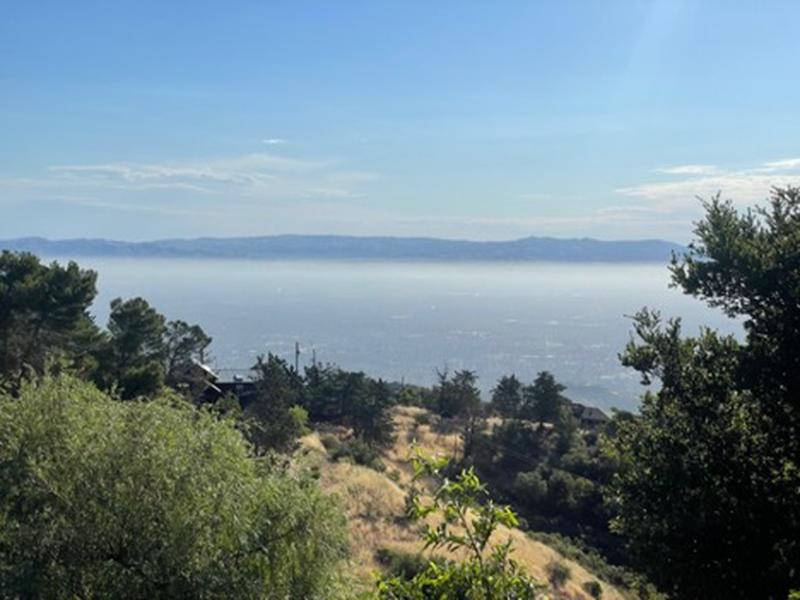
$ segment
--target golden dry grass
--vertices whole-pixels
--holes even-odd
[[[408,553],[423,552],[423,546],[418,534],[418,525],[411,524],[403,518],[405,493],[413,475],[407,461],[413,443],[429,455],[450,456],[459,450],[459,439],[457,433],[438,433],[431,425],[417,423],[418,415],[425,413],[424,409],[413,407],[396,407],[393,414],[397,434],[396,443],[384,453],[383,460],[387,467],[384,473],[363,466],[329,462],[325,448],[316,432],[301,439],[301,453],[307,463],[318,466],[320,470],[320,482],[323,489],[339,498],[348,518],[351,550],[350,566],[360,583],[360,591],[366,591],[374,587],[374,580],[381,567],[376,558],[376,552],[382,548]],[[599,580],[580,565],[564,557],[552,548],[527,536],[520,530],[500,527],[492,542],[499,543],[511,538],[514,546],[512,557],[532,575],[544,583],[547,579],[547,565],[552,562],[561,562],[569,568],[571,575],[567,583],[552,597],[577,600],[590,598],[581,588],[584,582]],[[604,600],[625,600],[626,596],[616,588],[601,581]]]

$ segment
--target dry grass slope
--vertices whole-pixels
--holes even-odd
[[[353,464],[331,462],[317,432],[302,438],[302,453],[304,462],[319,467],[321,485],[326,491],[337,495],[345,508],[349,523],[351,547],[351,566],[364,592],[373,588],[375,576],[380,572],[381,566],[376,559],[376,552],[382,548],[409,553],[416,553],[424,550],[415,525],[407,522],[403,517],[405,493],[413,475],[406,460],[414,443],[429,455],[450,456],[459,449],[458,435],[454,433],[437,433],[429,425],[418,422],[426,411],[413,407],[399,407],[394,410],[394,419],[397,429],[396,443],[384,453],[383,460],[387,468],[384,472]],[[570,571],[570,578],[558,592],[553,592],[553,598],[590,599],[581,586],[586,582],[599,580],[582,566],[565,558],[549,546],[531,539],[519,530],[501,527],[495,535],[495,542],[504,541],[510,537],[514,543],[513,558],[530,573],[541,581],[547,581],[547,565],[555,561],[566,565]],[[624,600],[628,597],[609,584],[602,582],[604,600]]]

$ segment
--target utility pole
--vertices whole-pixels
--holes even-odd
[[[299,342],[295,341],[295,371],[298,375],[299,373],[299,365],[300,349]]]

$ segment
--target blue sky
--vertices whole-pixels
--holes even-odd
[[[481,239],[505,239],[533,235],[687,239],[699,211],[697,197],[720,191],[743,206],[763,200],[772,184],[800,183],[800,80],[798,76],[800,3],[723,0],[460,2],[17,2],[4,5],[0,38],[0,238],[32,235],[129,239],[303,233],[418,235]]]

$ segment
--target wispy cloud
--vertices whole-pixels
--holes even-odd
[[[95,205],[99,208],[129,210],[138,205],[143,211],[163,212],[168,204],[172,213],[182,210],[192,210],[194,204],[218,204],[230,208],[237,204],[258,204],[331,198],[355,198],[362,195],[362,188],[378,176],[374,173],[346,168],[341,160],[296,158],[263,152],[201,160],[142,163],[134,162],[115,162],[92,164],[62,164],[50,166],[38,177],[0,179],[0,200],[5,197],[40,199],[57,195],[61,198],[72,195],[78,200],[88,197],[103,198]]]
[[[691,208],[699,209],[697,197],[707,198],[719,192],[726,198],[733,200],[737,205],[744,206],[755,204],[765,199],[772,187],[789,185],[800,186],[800,159],[790,158],[766,162],[745,168],[727,169],[705,165],[687,165],[665,169],[657,169],[660,173],[683,176],[666,180],[656,181],[618,188],[616,192],[624,196],[631,197],[646,201],[664,210],[685,210]]]
[[[765,163],[764,164],[761,170],[770,171],[789,170],[800,169],[800,158],[789,158]]]
[[[162,215],[179,216],[189,216],[193,217],[200,216],[212,217],[220,215],[218,211],[209,211],[197,210],[175,207],[153,205],[131,204],[119,202],[107,202],[99,199],[89,198],[48,196],[46,200],[72,205],[92,208],[107,209],[116,211],[140,213],[153,213]]]
[[[687,165],[682,165],[667,167],[663,167],[656,169],[656,172],[674,175],[705,175],[714,173],[717,171],[717,167],[713,165],[691,164]]]
[[[266,139],[262,139],[262,143],[266,145],[281,145],[286,143],[286,140],[285,140],[281,138],[264,138]]]

